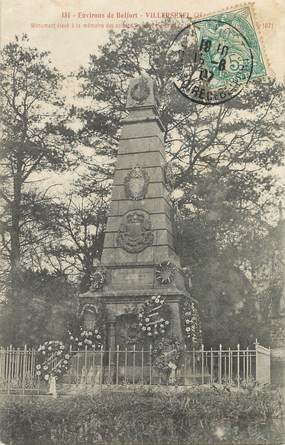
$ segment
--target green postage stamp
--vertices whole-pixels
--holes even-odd
[[[247,84],[251,80],[267,76],[266,66],[257,33],[254,24],[251,7],[247,5],[238,9],[222,12],[194,21],[180,32],[174,40],[181,43],[184,49],[180,51],[183,73],[183,81],[175,84],[176,88],[186,97],[195,102],[205,104],[217,104],[225,102],[237,96]],[[189,42],[192,50],[185,53],[185,41]]]

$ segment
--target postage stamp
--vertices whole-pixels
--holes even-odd
[[[174,83],[178,91],[189,99],[197,103],[216,105],[227,101],[237,96],[250,81],[267,75],[266,66],[252,18],[250,6],[246,6],[240,9],[226,11],[194,21],[179,32],[172,43],[178,48],[179,58],[178,63],[181,69],[179,77]]]

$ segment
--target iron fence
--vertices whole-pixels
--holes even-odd
[[[234,349],[225,349],[221,346],[216,349],[205,350],[203,345],[199,350],[185,350],[177,364],[171,362],[171,351],[165,352],[162,360],[158,361],[151,346],[146,349],[136,349],[135,344],[132,348],[109,350],[88,351],[86,347],[85,351],[70,351],[71,358],[68,371],[57,381],[61,384],[76,388],[84,386],[105,385],[186,385],[223,384],[228,383],[238,387],[244,382],[254,381],[262,383],[270,383],[270,349],[265,348],[256,343],[254,349],[240,349],[239,345]],[[22,348],[0,348],[0,392],[10,394],[14,393],[31,394],[46,393],[48,385],[36,374],[36,366],[39,353],[34,349]],[[52,369],[56,368],[63,359],[54,356],[48,359],[52,364]]]

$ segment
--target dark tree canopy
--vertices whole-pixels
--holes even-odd
[[[36,197],[36,189],[42,176],[37,176],[46,171],[50,172],[63,171],[70,165],[67,155],[70,150],[70,137],[73,132],[66,127],[67,117],[67,111],[64,107],[64,99],[60,93],[63,78],[56,68],[52,67],[48,52],[43,52],[29,46],[29,38],[24,34],[20,40],[17,36],[14,41],[4,46],[1,52],[0,77],[2,134],[1,139],[2,150],[1,155],[1,196],[3,203],[1,223],[2,253],[7,263],[13,282],[15,275],[13,271],[19,267],[29,267],[29,253],[26,248],[36,245],[42,238],[42,232],[39,237],[34,237],[32,219],[36,205],[40,203]]]

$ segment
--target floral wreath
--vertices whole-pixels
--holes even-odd
[[[66,346],[60,341],[54,340],[56,341],[45,341],[38,349],[38,360],[36,366],[36,375],[41,378],[48,382],[52,376],[57,379],[63,375],[68,369],[70,365],[71,354]],[[57,361],[55,360],[57,357]]]
[[[155,272],[156,278],[160,283],[164,284],[168,284],[172,282],[175,276],[176,268],[174,264],[169,261],[164,261],[158,265],[156,270]]]
[[[145,302],[138,314],[138,324],[140,333],[142,337],[154,337],[163,336],[166,332],[170,326],[169,315],[169,310],[165,302],[165,299],[161,296],[153,296]]]
[[[152,351],[153,361],[153,365],[158,369],[166,374],[170,374],[171,372],[176,370],[182,357],[183,353],[183,347],[181,343],[176,338],[172,337],[173,338],[162,338],[154,347]]]
[[[36,369],[36,375],[48,382],[51,377],[59,378],[68,370],[71,364],[71,359],[78,351],[93,350],[101,349],[104,343],[104,330],[105,314],[103,304],[96,305],[88,304],[84,306],[79,315],[79,319],[82,319],[84,312],[87,308],[95,313],[95,321],[96,325],[91,329],[85,329],[80,325],[78,329],[72,332],[68,329],[69,341],[65,344],[61,341],[56,340],[52,341],[45,341],[38,349]]]
[[[100,266],[95,269],[95,270],[91,275],[90,280],[91,284],[90,285],[90,289],[93,290],[97,290],[102,288],[106,280],[106,268],[102,266]]]
[[[95,328],[91,330],[85,329],[81,326],[80,326],[78,335],[73,334],[71,331],[68,331],[70,344],[72,351],[89,350],[97,350],[103,347],[103,337],[104,339],[103,333],[101,328]]]
[[[94,350],[99,349],[103,346],[104,342],[104,328],[106,315],[105,308],[99,298],[98,304],[92,304],[88,303],[84,305],[79,314],[79,318],[81,321],[78,331],[74,332],[68,331],[69,335],[69,339],[72,349],[77,351],[78,350]],[[91,328],[87,328],[82,326],[83,316],[86,311],[94,313],[94,326]]]
[[[188,299],[184,303],[183,313],[184,317],[184,329],[186,341],[190,346],[197,347],[201,346],[202,340],[202,336],[201,323],[199,313],[197,308],[194,302]]]

